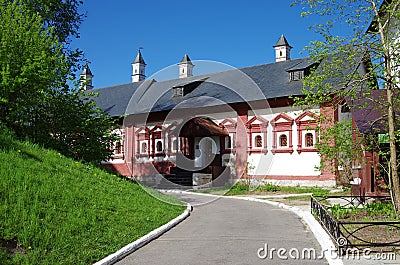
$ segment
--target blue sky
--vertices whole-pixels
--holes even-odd
[[[82,24],[80,30],[81,38],[74,41],[73,45],[83,50],[87,59],[91,62],[90,67],[94,75],[93,84],[96,88],[127,83],[131,81],[131,63],[136,55],[138,47],[143,47],[142,54],[147,64],[146,75],[150,76],[166,67],[175,67],[186,52],[192,60],[208,60],[220,62],[235,67],[242,67],[274,62],[274,51],[272,47],[277,41],[281,34],[285,35],[292,48],[292,59],[306,56],[303,49],[310,41],[319,37],[307,28],[314,22],[307,18],[300,17],[301,7],[290,7],[292,0],[283,0],[275,1],[267,0],[229,1],[225,0],[179,1],[95,0],[86,0],[82,8],[87,12],[87,17]]]

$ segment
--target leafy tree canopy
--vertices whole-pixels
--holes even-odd
[[[395,209],[400,211],[400,183],[398,173],[399,164],[396,146],[398,132],[399,116],[398,110],[400,105],[399,89],[400,41],[400,0],[298,0],[293,4],[302,4],[304,8],[303,16],[319,16],[325,22],[310,27],[322,36],[322,40],[312,41],[307,49],[314,60],[321,63],[313,73],[304,79],[304,97],[297,99],[297,104],[306,106],[328,104],[334,108],[338,108],[344,101],[351,102],[347,105],[351,111],[357,108],[365,109],[370,106],[356,104],[357,99],[369,99],[357,102],[371,103],[382,112],[381,118],[389,137],[389,161],[387,171],[389,175],[389,187]],[[339,143],[340,138],[335,131],[321,130],[321,134],[332,135],[320,138],[333,139],[324,144],[330,148],[320,148],[321,158],[329,158],[332,148],[337,150],[336,155],[344,154],[343,145]],[[373,98],[373,90],[381,88],[384,92],[381,98]],[[345,151],[349,154],[353,153],[351,144]],[[357,155],[347,160],[351,164],[357,159]],[[332,123],[337,121],[327,121],[327,124]],[[337,156],[336,161],[341,160]]]
[[[77,36],[77,14],[72,7],[77,7],[78,1],[48,1],[0,0],[0,121],[13,131],[21,138],[28,138],[36,143],[55,149],[68,156],[87,161],[98,161],[108,158],[111,154],[110,143],[118,139],[113,132],[115,125],[111,118],[96,108],[92,99],[79,88],[71,89],[66,83],[71,76],[71,54],[66,53],[65,45],[67,36]],[[72,16],[72,22],[68,25],[68,16]],[[47,15],[45,21],[40,13]],[[66,10],[58,9],[66,6]]]

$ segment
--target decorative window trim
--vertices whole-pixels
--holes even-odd
[[[283,133],[279,135],[279,147],[282,148],[287,148],[288,146],[288,138],[286,134],[287,133]]]
[[[136,145],[136,151],[135,153],[137,158],[142,157],[149,157],[150,155],[150,130],[145,126],[143,126],[138,129],[135,132],[137,144]],[[142,152],[142,143],[145,142],[147,143],[147,152],[145,153]]]
[[[304,135],[305,141],[305,147],[310,148],[310,147],[314,147],[315,145],[314,134],[312,132],[308,132],[306,131]]]
[[[171,140],[171,144],[170,149],[171,153],[176,153],[177,150],[179,150],[179,141],[177,137],[173,137]]]
[[[298,138],[298,142],[297,151],[300,155],[301,152],[317,152],[315,145],[318,138],[317,125],[318,115],[310,111],[305,111],[298,117],[297,117],[295,121],[297,126]],[[306,133],[312,133],[314,137],[314,146],[310,147],[306,147],[305,137]],[[307,116],[311,118],[310,120],[302,121],[303,118]]]
[[[147,140],[144,140],[140,141],[140,154],[148,154],[149,148],[148,150],[149,145],[148,147],[148,142]],[[144,148],[142,147],[145,147],[145,150],[143,150]]]
[[[227,118],[223,120],[219,125],[221,128],[227,130],[229,134],[229,136],[222,137],[224,138],[222,142],[221,140],[222,145],[221,148],[221,153],[224,154],[235,153],[236,141],[236,130],[237,122],[231,118]],[[227,144],[227,137],[230,137],[231,141],[231,148],[228,148],[226,142]]]
[[[263,138],[261,134],[254,133],[251,135],[254,135],[253,142],[253,148],[263,148],[264,144],[263,143]]]
[[[164,150],[164,146],[165,130],[163,126],[159,124],[157,124],[150,130],[151,142],[151,156],[154,157],[161,157],[166,155]],[[161,142],[162,146],[162,150],[160,151],[161,152],[157,151],[157,143],[160,142]]]
[[[172,156],[176,155],[177,151],[181,149],[178,148],[180,147],[179,142],[180,144],[179,137],[174,134],[174,130],[175,131],[178,124],[176,121],[173,121],[166,129],[166,131],[168,136],[166,140],[168,141],[168,145],[166,148],[164,143],[164,146],[165,152],[168,156]],[[174,142],[175,140],[178,146],[174,145]]]
[[[272,152],[273,154],[280,153],[288,153],[292,154],[293,152],[292,136],[293,132],[293,127],[294,119],[293,119],[286,114],[284,113],[279,113],[271,122],[271,123],[273,130],[273,137]],[[287,142],[287,147],[282,147],[278,146],[278,141],[279,141],[278,137],[282,134],[277,134],[281,132],[285,132],[286,135],[286,132],[288,137]],[[285,120],[283,121],[277,122],[281,119]]]
[[[254,153],[261,153],[266,154],[268,153],[267,144],[267,129],[269,122],[265,119],[259,116],[255,116],[249,120],[246,124],[247,131],[248,137],[248,152],[249,154]],[[255,141],[255,136],[260,135],[262,139],[262,147],[256,147],[256,144],[252,142]],[[261,123],[257,124],[252,124],[256,121],[258,121]]]
[[[163,153],[164,149],[163,145],[163,141],[161,140],[157,140],[155,141],[156,145],[155,143],[156,148],[155,152],[158,153]]]
[[[113,151],[113,153],[111,157],[111,159],[124,159],[125,153],[124,147],[125,143],[125,130],[123,129],[117,129],[115,132],[122,138],[118,141],[111,143],[111,147]]]

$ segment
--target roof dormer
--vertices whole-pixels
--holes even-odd
[[[203,79],[192,80],[187,82],[181,83],[173,87],[173,97],[182,97],[190,93],[197,88],[200,84],[204,82],[207,78],[201,78]]]

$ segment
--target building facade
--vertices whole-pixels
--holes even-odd
[[[290,52],[291,46],[282,34],[275,46],[276,62],[197,76],[193,75],[194,65],[186,53],[178,65],[179,71],[176,79],[158,82],[154,79],[145,79],[145,64],[140,49],[133,63],[132,83],[94,90],[100,95],[96,98],[97,106],[120,120],[121,128],[118,132],[123,140],[114,144],[115,157],[103,164],[120,173],[158,186],[167,180],[188,186],[198,184],[197,176],[209,176],[213,181],[213,185],[224,185],[238,179],[251,177],[253,180],[269,182],[282,185],[336,186],[336,170],[318,170],[321,160],[315,145],[319,138],[317,128],[320,115],[329,116],[335,121],[347,117],[349,113],[342,113],[340,107],[317,106],[306,110],[293,106],[293,96],[302,96],[302,78],[310,73],[311,68],[319,65],[308,58],[291,59]]]

